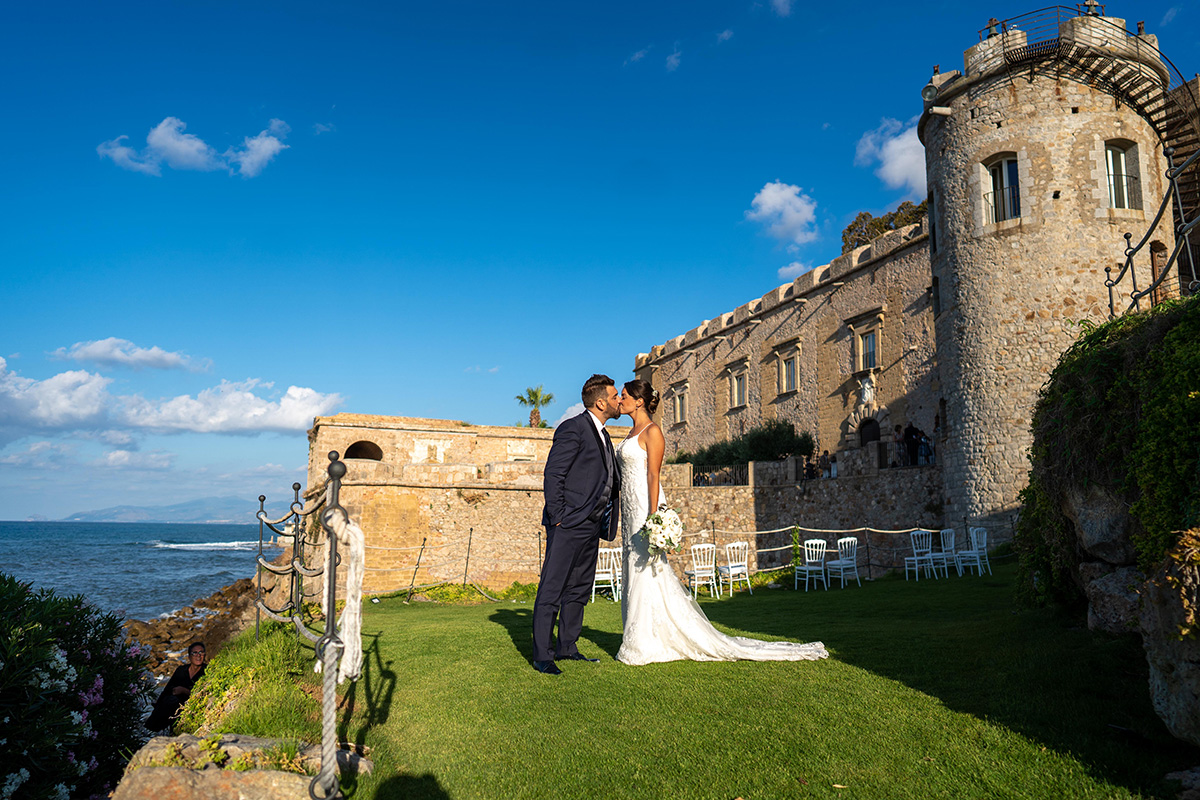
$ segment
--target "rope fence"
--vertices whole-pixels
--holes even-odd
[[[479,585],[515,580],[530,582],[538,580],[545,550],[544,529],[533,531],[474,530],[450,532],[451,540],[435,543],[440,532],[432,530],[418,546],[366,545],[369,592],[405,591],[409,593],[446,584]],[[933,534],[935,548],[939,547],[938,529],[920,527],[885,529],[863,526],[843,530],[791,525],[766,530],[737,530],[708,527],[684,534],[682,553],[670,556],[678,569],[686,568],[690,554],[688,543],[698,540],[714,541],[718,545],[747,540],[751,545],[751,572],[772,573],[792,570],[794,547],[790,535],[797,531],[801,541],[810,538],[825,538],[829,552],[837,553],[837,539],[853,535],[858,541],[858,562],[866,577],[904,568],[904,558],[913,554],[910,534],[927,530]],[[956,543],[961,550],[968,540],[963,531],[957,531]],[[611,543],[601,541],[601,547],[621,546],[620,538]],[[788,536],[786,541],[760,539],[772,536]],[[992,557],[999,560],[1015,557],[1008,554]]]

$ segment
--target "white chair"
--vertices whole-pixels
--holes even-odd
[[[950,528],[939,531],[941,551],[931,552],[931,557],[933,561],[935,574],[940,567],[944,576],[948,578],[948,565],[953,562],[960,577],[962,572],[955,550],[956,531]]]
[[[840,577],[841,581],[841,588],[845,587],[846,577],[851,574],[861,588],[861,583],[857,569],[857,537],[844,537],[837,540],[838,558],[826,563],[827,574],[829,578]]]
[[[708,585],[710,589],[710,596],[717,597],[721,595],[720,585],[717,578],[716,561],[716,544],[696,544],[691,547],[692,570],[685,570],[685,575],[692,590],[694,599],[698,596],[699,586],[703,584]]]
[[[936,577],[932,555],[932,531],[926,530],[919,530],[911,533],[910,537],[913,555],[905,558],[905,577],[907,581],[910,570],[914,575],[919,582],[921,568],[925,570],[927,576]]]
[[[824,539],[810,539],[804,541],[804,564],[796,566],[794,589],[798,589],[800,575],[804,576],[805,589],[807,592],[810,576],[814,583],[818,580],[824,583],[826,591],[828,587],[828,579],[826,574],[824,560],[827,544]]]
[[[592,592],[592,602],[594,602],[597,589],[608,588],[614,602],[619,601],[621,590],[621,548],[599,548],[597,563]]]
[[[959,551],[957,555],[960,572],[964,567],[969,569],[974,566],[979,576],[986,569],[989,575],[992,574],[987,552],[987,532],[985,528],[979,527],[968,528],[971,545],[971,549]]]
[[[725,544],[725,552],[727,565],[718,567],[719,574],[729,586],[729,594],[732,598],[733,590],[733,584],[736,579],[744,579],[751,595],[754,593],[748,577],[749,573],[748,569],[749,543],[744,541]]]

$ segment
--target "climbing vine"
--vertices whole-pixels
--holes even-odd
[[[1200,358],[1200,297],[1164,302],[1148,312],[1129,314],[1099,326],[1083,322],[1080,338],[1065,352],[1042,390],[1033,416],[1030,477],[1016,539],[1027,598],[1039,602],[1070,599],[1079,595],[1076,579],[1079,559],[1072,527],[1063,510],[1063,498],[1071,491],[1085,491],[1096,487],[1128,504],[1132,523],[1132,541],[1140,567],[1147,572],[1163,560],[1183,529],[1200,524]]]

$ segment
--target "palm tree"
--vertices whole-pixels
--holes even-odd
[[[524,395],[517,395],[515,398],[520,405],[530,408],[529,424],[530,428],[542,427],[540,408],[547,406],[554,400],[553,394],[545,391],[540,383],[536,388],[532,387],[526,389]]]

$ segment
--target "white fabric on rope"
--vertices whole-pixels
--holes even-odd
[[[364,534],[357,524],[350,520],[342,507],[326,508],[322,513],[322,522],[332,530],[346,555],[347,571],[345,604],[337,626],[343,648],[338,671],[338,684],[348,678],[352,681],[357,680],[361,672],[363,657],[361,638],[361,613],[362,585],[365,562]],[[329,542],[326,542],[326,552],[325,589],[322,593],[322,605],[326,620],[334,610],[327,607],[328,582],[336,579],[336,574],[332,575],[328,563]],[[318,658],[314,671],[320,672],[323,665]]]

